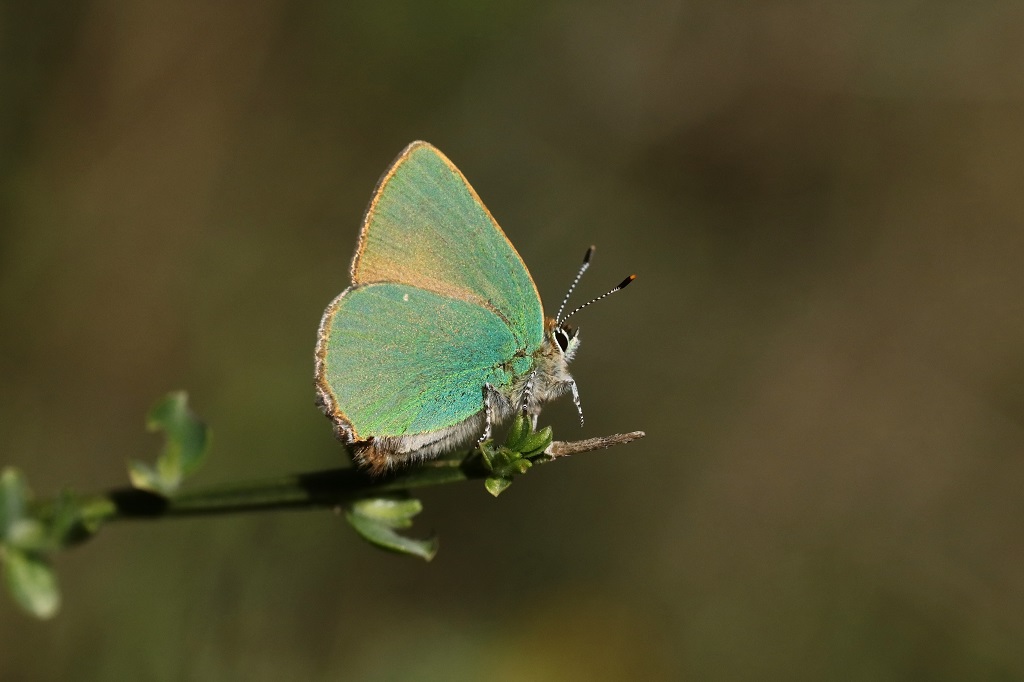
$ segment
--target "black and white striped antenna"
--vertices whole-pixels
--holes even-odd
[[[562,302],[555,317],[557,323],[561,321],[561,315],[570,297],[583,275],[585,271],[589,268],[590,260],[595,249],[595,246],[591,245],[588,249],[584,257],[583,261],[577,274],[564,297]]]
[[[562,313],[571,295],[582,277],[583,273],[589,268],[591,258],[596,248],[592,245],[588,249],[584,257],[583,262],[574,280],[568,290],[564,298],[555,318],[557,326],[583,309],[596,302],[605,298],[629,285],[636,278],[636,274],[632,274],[617,286],[605,293],[587,302],[568,313],[563,318]]]
[[[559,325],[583,309],[598,301],[599,301],[623,289],[636,279],[636,274],[632,274],[614,288],[578,307],[557,321]]]

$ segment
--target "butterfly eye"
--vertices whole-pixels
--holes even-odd
[[[568,333],[560,327],[558,327],[553,331],[554,339],[563,353],[567,350],[569,344],[570,338]]]

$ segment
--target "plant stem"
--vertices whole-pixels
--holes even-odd
[[[153,493],[129,488],[114,491],[108,495],[118,511],[110,520],[119,519],[206,515],[297,508],[334,507],[354,499],[393,493],[414,488],[479,478],[487,475],[485,470],[463,465],[458,460],[439,460],[391,477],[374,478],[355,468],[335,469],[268,479],[219,485],[183,492],[169,499]]]
[[[183,492],[169,498],[148,491],[132,488],[117,489],[104,494],[79,499],[84,521],[91,525],[120,520],[212,515],[268,510],[336,507],[356,499],[400,493],[411,489],[489,477],[490,473],[478,457],[457,457],[429,461],[389,476],[375,478],[354,467],[335,469],[253,481],[223,484]],[[576,442],[553,442],[539,462],[546,462],[571,454],[608,447],[644,437],[641,431]],[[38,518],[53,514],[54,501],[43,501],[37,508]]]

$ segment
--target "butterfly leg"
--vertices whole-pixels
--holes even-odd
[[[486,383],[483,388],[483,395],[485,422],[484,430],[477,442],[478,445],[491,437],[493,419],[492,396],[495,391],[494,387],[490,383]]]
[[[582,408],[577,385],[574,379],[570,379],[569,381],[574,403],[575,404],[579,414],[581,427],[583,426],[584,420]]]
[[[536,369],[529,376],[524,386],[523,393],[520,402],[520,408],[523,413],[526,414],[530,412],[531,399],[532,399],[536,374]]]
[[[524,416],[528,415],[531,418],[532,430],[536,430],[539,414],[539,410],[531,405],[533,394],[535,378],[537,373],[535,369],[529,376],[526,382],[521,400],[521,410]]]

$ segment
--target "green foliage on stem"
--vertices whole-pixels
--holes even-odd
[[[436,537],[420,540],[398,534],[397,530],[411,527],[413,517],[423,509],[420,501],[409,497],[407,493],[360,499],[346,506],[346,517],[351,526],[367,541],[386,550],[412,555],[430,561],[437,552],[438,544]],[[535,432],[530,420],[519,413],[511,424],[504,443],[496,447],[491,439],[481,443],[477,452],[472,453],[466,462],[470,467],[477,460],[489,474],[485,479],[485,488],[496,497],[511,485],[514,476],[523,474],[535,463],[551,459],[543,453],[553,440],[550,426]]]
[[[115,501],[109,497],[80,498],[66,492],[43,504],[35,504],[23,475],[15,469],[7,468],[0,475],[0,550],[5,582],[15,601],[30,614],[40,618],[51,618],[59,609],[60,599],[56,578],[49,561],[52,553],[83,541],[96,532],[103,521],[115,517],[118,511]],[[176,491],[185,477],[195,472],[204,460],[210,441],[208,429],[187,407],[187,396],[183,391],[166,395],[147,415],[147,430],[163,431],[167,438],[154,467],[138,461],[129,462],[129,476],[134,487],[167,496]]]
[[[5,582],[14,599],[26,612],[40,619],[49,619],[57,613],[60,603],[60,596],[54,571],[45,557],[35,552],[23,551],[4,546],[2,550]]]
[[[3,562],[3,570],[5,582],[15,601],[30,614],[43,619],[51,617],[56,613],[61,601],[55,575],[44,554],[51,543],[47,529],[43,522],[28,515],[31,494],[22,474],[14,468],[7,468],[0,475],[0,558]]]
[[[163,431],[165,435],[165,444],[154,466],[134,459],[128,465],[130,479],[134,487],[170,497],[177,491],[185,477],[195,472],[204,463],[210,442],[209,428],[188,408],[187,392],[179,391],[167,395],[151,409],[147,416],[146,427],[150,432]]]
[[[438,540],[433,536],[426,539],[416,539],[397,534],[396,529],[411,528],[413,517],[422,511],[422,503],[417,499],[411,498],[406,495],[391,495],[357,500],[349,505],[346,510],[346,518],[350,524],[364,539],[377,546],[387,550],[416,556],[428,561],[434,557],[438,549]]]
[[[495,498],[511,485],[514,476],[524,474],[534,463],[548,459],[544,452],[552,441],[552,432],[550,426],[534,432],[530,419],[519,413],[512,422],[503,445],[496,448],[491,440],[479,444],[482,462],[491,475],[485,479],[485,487]]]
[[[431,560],[439,549],[436,537],[414,539],[397,532],[409,528],[423,505],[408,492],[413,489],[482,478],[489,493],[497,496],[534,465],[561,456],[626,442],[644,436],[638,432],[569,443],[552,443],[551,428],[534,431],[530,420],[519,414],[513,421],[502,446],[487,440],[467,456],[458,452],[378,479],[351,468],[292,475],[263,481],[242,481],[178,493],[182,481],[202,466],[211,440],[208,429],[187,407],[187,396],[183,392],[168,394],[148,414],[147,429],[164,431],[167,441],[153,466],[134,461],[128,466],[133,487],[84,497],[65,492],[51,499],[35,502],[21,472],[10,467],[0,472],[0,555],[5,581],[15,601],[33,617],[52,618],[61,603],[57,582],[49,560],[50,554],[88,539],[105,523],[120,519],[151,519],[291,508],[343,508],[347,521],[365,540],[383,549]]]

